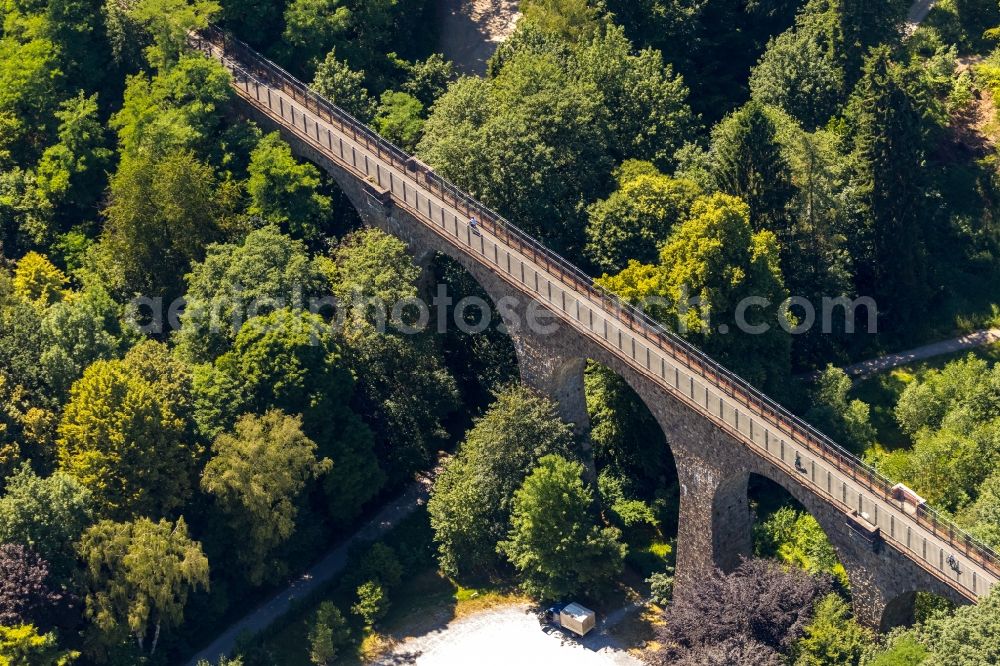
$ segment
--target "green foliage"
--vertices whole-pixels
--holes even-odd
[[[401,61],[408,76],[401,86],[401,90],[411,95],[421,102],[424,108],[429,108],[446,90],[449,84],[455,77],[454,68],[451,62],[447,61],[439,54],[432,54],[424,60],[416,63],[408,63]]]
[[[100,522],[87,530],[77,547],[86,567],[86,615],[101,634],[101,640],[114,645],[123,635],[134,635],[141,651],[149,632],[154,632],[148,654],[155,653],[161,629],[167,630],[180,625],[189,593],[199,588],[207,588],[209,580],[209,565],[199,543],[190,539],[186,523],[181,517],[175,524],[163,519],[158,524],[145,518],[140,518],[130,523]]]
[[[208,661],[203,659],[198,661],[196,666],[244,666],[244,662],[242,658],[243,657],[229,658],[225,656],[221,656],[217,662],[209,663]]]
[[[0,115],[3,137],[0,141],[0,154],[9,150],[9,156],[19,163],[29,163],[38,156],[55,126],[55,112],[59,98],[58,91],[62,76],[58,62],[59,49],[50,39],[37,34],[38,30],[4,30],[0,43]],[[11,11],[9,22],[14,22],[18,15]]]
[[[18,263],[14,272],[13,283],[14,293],[21,298],[43,308],[63,299],[67,292],[66,288],[68,281],[66,276],[44,256],[34,252],[28,252]]]
[[[994,471],[983,482],[978,489],[978,495],[975,501],[969,508],[964,518],[970,525],[975,536],[994,548],[1000,547],[1000,474]]]
[[[0,663],[4,666],[64,666],[77,660],[78,653],[60,649],[54,632],[40,634],[33,625],[19,625],[17,626],[0,626]]]
[[[363,71],[355,71],[345,62],[337,58],[335,49],[330,51],[317,69],[311,88],[362,122],[368,122],[374,114],[374,102],[365,86],[365,75]]]
[[[304,306],[309,298],[323,294],[323,276],[318,262],[310,259],[303,243],[283,234],[273,225],[249,232],[239,244],[219,244],[207,246],[204,260],[193,264],[191,272],[186,276],[187,290],[181,329],[176,335],[180,354],[193,362],[212,361],[229,349],[239,329],[248,318],[274,307]]]
[[[37,185],[41,196],[50,206],[62,208],[66,213],[74,216],[89,213],[96,204],[104,185],[105,173],[112,153],[105,145],[105,130],[99,117],[97,95],[85,96],[81,90],[78,96],[63,102],[55,115],[59,119],[58,142],[45,150],[37,166]]]
[[[161,66],[175,62],[184,48],[188,32],[206,27],[221,8],[220,4],[214,0],[138,0],[129,11],[131,18],[147,29],[153,37],[155,46],[147,50],[147,56],[154,65]]]
[[[787,31],[771,41],[757,66],[752,71],[750,81],[752,97],[755,101],[780,108],[796,119],[806,128],[811,130],[822,126],[835,112],[844,95],[844,74],[833,54],[823,43],[819,35],[812,34],[808,27],[799,27]]]
[[[335,662],[340,650],[345,646],[350,636],[346,621],[338,608],[331,601],[324,601],[318,607],[315,620],[310,630],[308,638],[310,645],[310,661],[318,666],[323,666]]]
[[[386,615],[389,607],[389,600],[382,585],[372,580],[359,586],[356,591],[358,602],[351,607],[352,612],[360,617],[367,626],[371,627]]]
[[[849,400],[848,395],[852,385],[851,380],[843,371],[830,364],[818,377],[812,396],[813,405],[806,414],[806,420],[841,443],[857,451],[863,451],[874,441],[875,431],[870,421],[870,406],[859,400]]]
[[[583,464],[571,462],[557,455],[547,455],[539,460],[538,466],[529,474],[515,494],[511,516],[511,530],[506,540],[496,546],[510,561],[522,576],[524,589],[539,598],[549,600],[580,594],[596,595],[606,590],[610,582],[622,569],[627,546],[619,542],[622,533],[613,527],[600,528],[592,512],[593,494],[582,480]]]
[[[136,332],[123,321],[121,309],[99,286],[93,286],[49,307],[41,318],[41,330],[45,348],[38,360],[44,370],[46,381],[53,394],[63,401],[73,382],[80,378],[85,368],[97,360],[114,358],[135,342]]]
[[[443,363],[435,340],[431,336],[388,333],[360,335],[351,339],[350,362],[358,381],[353,406],[370,426],[375,436],[376,454],[391,486],[411,479],[414,472],[425,468],[433,461],[433,454],[447,442],[446,420],[461,404],[455,380]]]
[[[582,247],[585,220],[580,210],[591,193],[601,190],[605,174],[611,169],[604,130],[607,116],[596,87],[571,73],[553,56],[527,53],[508,62],[494,79],[465,78],[458,81],[439,99],[425,125],[418,153],[442,174],[479,196],[484,202],[507,215],[525,229],[561,249]]]
[[[328,324],[317,315],[285,308],[250,320],[240,329],[231,350],[216,360],[215,390],[208,397],[217,402],[212,408],[226,428],[238,414],[248,411],[260,413],[273,408],[303,416],[303,432],[319,446],[318,455],[333,460],[333,470],[323,480],[330,507],[331,517],[337,524],[344,524],[356,516],[364,503],[376,495],[385,479],[373,453],[371,431],[348,406],[354,390],[354,380],[344,360],[341,343],[334,337]]]
[[[363,326],[366,321],[375,324],[373,316],[378,309],[388,314],[396,304],[416,298],[418,294],[415,284],[421,272],[407,252],[406,243],[377,229],[367,229],[350,234],[341,241],[333,253],[333,261],[325,265],[326,273],[333,295],[342,307],[359,308],[358,313],[352,313],[352,323]]]
[[[399,586],[403,579],[404,568],[394,548],[381,541],[372,544],[358,559],[356,563],[352,563],[350,575],[354,580],[365,582],[372,582],[380,584],[386,591]]]
[[[980,423],[1000,417],[1000,365],[991,366],[985,361],[970,354],[963,359],[948,363],[943,369],[930,371],[921,380],[909,383],[900,396],[894,412],[897,421],[904,432],[914,434],[925,428],[935,429],[953,423]]]
[[[429,462],[433,447],[444,439],[443,419],[457,407],[458,397],[455,381],[441,363],[434,340],[424,335],[396,334],[397,327],[406,331],[405,304],[417,297],[416,282],[420,274],[402,241],[373,228],[349,234],[333,251],[332,261],[325,261],[323,267],[342,320],[349,324],[350,362],[359,381],[354,404],[375,431],[378,455],[392,485],[401,482]]]
[[[418,99],[408,93],[388,91],[382,95],[379,106],[373,119],[373,125],[378,132],[389,141],[409,152],[414,150],[423,132],[424,119],[423,118],[424,106]]]
[[[325,53],[331,52],[337,42],[345,39],[349,33],[352,19],[351,11],[343,0],[294,0],[287,5],[284,16],[285,20],[284,40],[296,49],[303,58],[319,61]]]
[[[183,54],[177,63],[167,68],[161,68],[151,79],[143,73],[128,77],[121,109],[113,115],[110,124],[117,132],[121,153],[145,163],[158,162],[165,156],[183,149],[192,150],[198,158],[221,162],[219,140],[227,123],[222,114],[235,94],[229,86],[230,77],[222,65],[199,54]]]
[[[112,179],[102,249],[113,263],[115,275],[109,281],[128,294],[136,293],[148,296],[173,296],[183,293],[180,278],[194,262],[203,258],[206,245],[220,237],[219,221],[227,205],[219,190],[213,169],[189,151],[179,151],[155,160],[146,156],[124,157]]]
[[[309,72],[334,49],[343,54],[345,61],[355,68],[375,75],[379,81],[390,74],[395,58],[394,52],[413,38],[398,31],[412,24],[423,9],[419,3],[408,0],[292,0],[285,8],[284,44],[282,50],[290,60],[294,57],[294,68]]]
[[[670,64],[665,64],[659,52],[651,49],[636,51],[621,28],[612,27],[588,44],[581,46],[570,61],[570,71],[596,87],[608,112],[607,123],[610,150],[617,161],[631,158],[651,161],[664,168],[672,166],[675,152],[697,127],[687,103],[688,90],[682,78],[676,74]]]
[[[991,594],[979,600],[978,604],[961,607],[952,614],[936,614],[914,630],[913,635],[928,651],[925,663],[933,663],[942,666],[967,666],[996,663],[1000,658],[1000,595]],[[910,648],[909,653],[919,653],[915,648]]]
[[[629,260],[651,263],[656,260],[660,246],[668,237],[672,228],[685,220],[695,199],[702,192],[696,183],[687,179],[674,179],[658,173],[653,167],[650,173],[627,174],[630,162],[623,165],[618,189],[608,198],[590,206],[588,214],[586,254],[599,270],[610,273],[617,272],[625,268]]]
[[[331,212],[331,199],[320,193],[321,181],[319,170],[311,164],[294,159],[288,146],[275,131],[264,137],[251,154],[246,187],[251,202],[246,212],[261,217],[269,223],[276,224],[293,237],[315,242],[326,228]]]
[[[233,539],[241,544],[236,556],[247,578],[256,585],[265,580],[276,581],[285,571],[284,563],[274,557],[274,551],[294,534],[300,499],[309,482],[329,470],[332,464],[328,459],[318,460],[316,456],[317,445],[301,432],[301,419],[273,410],[261,416],[246,414],[237,421],[233,434],[221,434],[213,444],[211,457],[205,467],[201,480],[201,489],[215,498],[226,518]]]
[[[785,242],[789,234],[788,208],[794,195],[791,170],[777,139],[777,129],[761,105],[751,102],[718,124],[712,131],[712,145],[709,155],[712,176],[718,189],[743,200],[750,207],[750,221],[755,231],[771,230],[781,242]]]
[[[950,363],[942,369],[929,372],[922,380],[910,383],[901,394],[895,410],[895,416],[902,430],[912,436],[913,448],[881,455],[877,460],[885,471],[913,488],[934,505],[953,511],[969,508],[966,519],[973,519],[979,511],[984,518],[992,515],[988,496],[978,508],[970,508],[992,468],[992,461],[1000,459],[1000,368],[971,356]],[[992,529],[988,522],[974,528],[988,535]]]
[[[847,114],[848,131],[854,142],[850,178],[856,198],[855,210],[849,222],[853,231],[848,245],[857,270],[856,285],[858,293],[871,295],[880,305],[880,313],[889,326],[897,330],[906,325],[918,325],[923,319],[923,301],[929,294],[926,273],[925,228],[927,224],[924,201],[927,192],[924,180],[923,111],[908,89],[903,69],[891,60],[889,48],[883,47],[874,50],[865,62],[863,73],[850,102]],[[887,320],[884,315],[891,312],[892,318]]]
[[[125,517],[137,513],[160,516],[183,504],[192,491],[194,468],[200,451],[193,438],[190,408],[191,375],[185,365],[171,358],[167,347],[150,340],[132,349],[123,360],[99,360],[90,366],[73,386],[59,425],[58,456],[60,469],[74,476],[91,492],[100,515]]]
[[[496,401],[468,433],[457,454],[446,464],[436,480],[428,506],[442,570],[449,575],[465,577],[490,573],[497,568],[496,543],[505,537],[509,528],[514,494],[526,476],[546,454],[556,454],[570,458],[574,449],[572,433],[568,425],[559,420],[553,404],[524,388],[512,387],[499,394]]]
[[[791,325],[777,307],[788,297],[779,265],[777,240],[771,231],[753,232],[749,221],[749,207],[730,195],[716,194],[696,201],[687,220],[678,225],[662,248],[658,265],[648,265],[632,262],[618,275],[601,277],[600,284],[627,300],[644,305],[652,315],[694,341],[750,381],[766,388],[780,388],[789,372],[790,338],[781,327]],[[739,330],[736,305],[750,296],[767,300],[743,312],[745,324],[753,327],[768,326],[767,330],[757,335]],[[727,335],[719,332],[722,325],[726,325]]]
[[[669,604],[672,599],[675,582],[673,567],[669,567],[667,571],[654,573],[645,581],[650,587],[650,600],[659,606],[664,607]]]
[[[544,32],[556,35],[561,39],[572,42],[589,40],[603,27],[600,12],[589,0],[527,0],[521,9],[526,23]]]
[[[867,662],[868,666],[920,666],[928,656],[928,650],[911,636],[905,634],[890,642],[890,646]]]
[[[837,576],[845,587],[849,587],[846,571],[839,561],[835,550],[817,520],[807,513],[797,511],[790,507],[781,507],[755,530],[757,555],[768,557],[776,557],[786,563],[794,565],[812,574],[828,573]]]
[[[848,604],[838,594],[830,593],[818,601],[812,619],[803,629],[804,635],[792,646],[795,666],[858,666],[867,647],[874,639],[873,632],[859,625],[850,615]]]
[[[28,465],[24,464],[6,480],[6,491],[0,498],[0,543],[17,543],[30,547],[50,564],[52,575],[56,581],[66,581],[77,564],[72,545],[92,522],[93,504],[91,493],[74,477],[59,471],[45,478],[37,476]]]

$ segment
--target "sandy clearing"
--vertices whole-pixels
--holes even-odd
[[[438,5],[440,32],[440,47],[445,57],[454,62],[458,71],[464,74],[481,75],[486,72],[486,64],[498,45],[512,33],[520,16],[517,0],[439,0]]]
[[[543,664],[547,666],[641,666],[642,662],[615,646],[612,640],[599,627],[582,639],[571,638],[557,629],[542,625],[525,604],[495,608],[463,617],[442,628],[421,636],[409,638],[376,663],[380,666],[396,666],[406,664],[421,666],[499,666]]]

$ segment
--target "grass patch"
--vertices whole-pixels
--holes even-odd
[[[910,438],[900,430],[893,413],[899,398],[906,386],[915,381],[922,380],[930,371],[939,370],[949,363],[971,354],[990,363],[1000,363],[1000,342],[970,350],[966,350],[898,367],[885,372],[867,377],[856,382],[851,390],[851,397],[864,401],[871,406],[871,419],[877,433],[876,442],[888,450],[911,446]]]

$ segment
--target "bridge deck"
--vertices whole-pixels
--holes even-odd
[[[471,256],[519,290],[537,300],[557,316],[740,441],[757,455],[784,469],[803,486],[844,514],[845,520],[879,531],[887,544],[973,602],[990,590],[1000,577],[996,556],[927,509],[915,510],[892,498],[887,481],[697,352],[661,332],[594,288],[588,277],[538,246],[534,241],[419,164],[311,92],[277,66],[230,44],[224,50],[220,33],[192,36],[192,44],[220,62],[233,74],[233,86],[242,99],[382,194],[459,250]],[[481,235],[472,234],[466,221],[473,212],[482,220]]]

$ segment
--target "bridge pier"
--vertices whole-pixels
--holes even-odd
[[[747,498],[747,474],[736,474],[679,447],[674,447],[674,455],[680,487],[680,503],[678,525],[675,579],[675,597],[680,598],[696,587],[716,569],[728,573],[737,567],[741,559],[752,555],[752,523]]]

